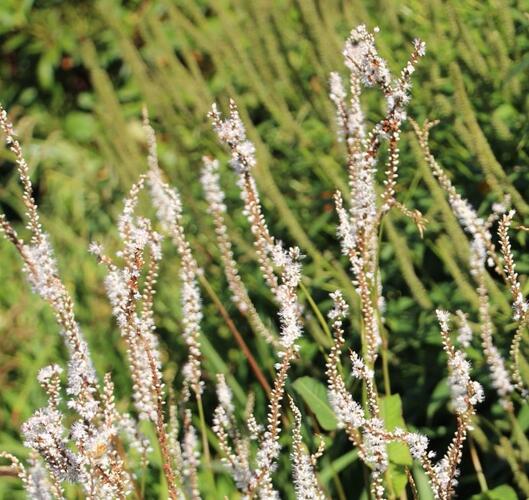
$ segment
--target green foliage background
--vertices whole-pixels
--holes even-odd
[[[114,226],[124,194],[147,164],[139,111],[145,102],[157,131],[162,166],[182,194],[192,245],[214,293],[218,294],[268,376],[275,361],[268,347],[259,342],[231,304],[198,180],[202,155],[226,156],[217,145],[205,116],[212,102],[234,96],[257,148],[259,164],[255,173],[273,233],[299,245],[307,256],[304,263],[305,288],[323,314],[329,309],[328,293],[339,286],[354,305],[354,292],[336,240],[332,193],[345,185],[342,148],[335,140],[334,111],[328,98],[328,72],[343,69],[341,46],[350,29],[362,22],[381,28],[377,45],[396,72],[405,62],[414,36],[427,42],[427,53],[415,76],[410,116],[421,123],[426,117],[441,120],[432,135],[432,149],[459,189],[486,216],[492,203],[509,192],[522,219],[529,223],[528,161],[529,121],[529,5],[528,1],[479,0],[353,0],[81,1],[77,2],[6,0],[0,10],[0,99],[13,117],[31,167],[46,228],[51,234],[65,282],[75,296],[77,317],[87,335],[99,373],[111,370],[123,405],[131,390],[122,346],[102,288],[102,274],[86,247],[93,238],[111,247],[117,244]],[[477,298],[467,270],[468,243],[422,158],[408,126],[403,137],[399,200],[421,210],[430,221],[422,241],[414,226],[394,213],[383,226],[381,258],[387,315],[392,393],[400,393],[405,423],[427,434],[442,454],[455,425],[447,407],[446,365],[433,308],[464,309],[475,323]],[[45,399],[35,377],[41,366],[66,357],[50,311],[29,292],[12,247],[0,243],[0,448],[25,457],[20,441],[19,427]],[[509,422],[490,389],[472,436],[490,487],[514,485],[486,498],[528,497],[529,406],[519,403],[517,422]],[[258,415],[264,416],[265,404],[261,391],[210,297],[204,290],[204,354],[207,410],[214,408],[214,373],[227,372],[239,406],[243,407],[250,389],[256,392]],[[178,291],[174,285],[179,264],[168,244],[157,297],[157,321],[164,348],[166,381],[179,387],[179,369],[185,354],[181,334]],[[266,322],[276,329],[275,309],[258,271],[233,176],[225,165],[223,176],[229,206],[228,223],[246,284]],[[342,433],[330,430],[320,478],[334,498],[346,491],[348,498],[364,498],[363,468]],[[307,322],[300,358],[291,371],[288,392],[303,404],[303,376],[323,380],[324,354],[330,345],[310,303],[306,300]],[[22,209],[12,157],[3,149],[0,173],[0,205],[12,220],[20,220]],[[504,288],[490,278],[497,343],[506,355],[512,332],[510,304]],[[466,447],[459,496],[467,499],[480,490]],[[517,235],[515,250],[520,273],[529,271],[525,232]],[[323,424],[306,398],[307,439]],[[0,480],[0,498],[17,498],[20,486],[14,479]],[[208,492],[211,498],[234,494],[231,480],[219,473],[216,492]],[[369,92],[365,97],[373,122],[382,112],[380,96]],[[477,347],[469,353],[480,379],[487,381],[487,370]],[[294,494],[285,462],[277,474],[277,483],[290,495]],[[148,480],[153,497],[165,495],[154,469]],[[359,338],[354,311],[347,342],[358,348]]]

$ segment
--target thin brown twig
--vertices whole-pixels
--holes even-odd
[[[272,390],[266,378],[239,331],[220,300],[206,278],[201,274],[198,279],[210,297],[236,341],[248,361],[249,365],[260,384],[266,392],[267,396],[270,396]]]

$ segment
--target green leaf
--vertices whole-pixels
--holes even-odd
[[[383,397],[381,401],[381,413],[387,430],[392,431],[398,427],[404,429],[405,425],[402,415],[402,403],[399,394],[394,394],[394,395]],[[387,447],[389,459],[393,464],[411,466],[413,462],[411,455],[408,448],[404,443],[398,442],[392,442]]]
[[[521,407],[517,417],[518,422],[522,431],[525,432],[529,429],[529,405],[525,402]]]
[[[387,445],[387,449],[389,458],[392,463],[400,465],[411,466],[413,462],[413,460],[406,444],[399,442],[392,442]]]
[[[431,394],[428,404],[427,409],[427,416],[430,420],[440,408],[445,405],[449,397],[449,388],[446,382],[446,379],[442,379],[437,385]]]
[[[323,468],[319,475],[319,479],[323,484],[327,484],[333,476],[338,474],[349,465],[354,462],[358,459],[358,451],[355,449],[346,453],[330,463]]]
[[[307,405],[315,415],[320,425],[326,430],[335,430],[337,427],[337,422],[334,414],[328,402],[327,395],[327,391],[324,385],[320,382],[310,377],[305,376],[298,379],[292,384],[294,388],[304,400]]]
[[[226,375],[227,381],[235,396],[242,405],[246,404],[246,393],[239,384],[235,378],[231,375],[228,367],[221,356],[217,352],[206,336],[202,334],[200,339],[201,349],[205,359],[205,363],[213,373],[223,373]]]
[[[434,496],[432,490],[430,486],[429,480],[421,465],[414,464],[412,471],[415,483],[418,493],[418,497],[422,500],[434,500]]]
[[[472,496],[470,500],[517,500],[518,497],[514,489],[511,486],[503,484],[491,490]]]
[[[402,415],[402,404],[400,396],[397,394],[386,396],[381,398],[381,414],[385,424],[386,429],[389,431],[393,431],[396,427],[403,428],[405,427],[404,421]]]
[[[41,55],[37,64],[37,74],[38,80],[43,89],[50,89],[54,81],[54,74],[55,68],[58,63],[59,58],[59,54],[57,50],[49,50]]]
[[[70,112],[65,116],[64,127],[68,136],[80,142],[89,142],[95,135],[97,126],[94,118],[90,113],[74,112]]]
[[[517,63],[512,65],[505,79],[504,78],[504,83],[506,83],[519,73],[524,72],[529,68],[529,55],[526,54],[525,56],[519,59]]]
[[[400,465],[396,465],[390,462],[388,470],[390,477],[393,490],[396,496],[400,496],[403,492],[406,486],[408,480],[406,472],[404,467]]]

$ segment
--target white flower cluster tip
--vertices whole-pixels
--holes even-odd
[[[231,164],[235,171],[240,173],[250,170],[256,163],[255,152],[255,148],[252,142],[247,139],[244,125],[241,119],[236,105],[234,101],[230,99],[229,108],[229,116],[224,120],[222,120],[217,105],[213,104],[209,116],[220,141],[228,146],[232,153]]]
[[[474,413],[475,406],[484,399],[484,392],[482,386],[477,381],[473,381],[470,376],[471,366],[464,352],[455,349],[450,339],[450,327],[449,323],[450,317],[448,312],[443,310],[438,309],[436,313],[441,328],[441,332],[445,351],[448,356],[448,366],[449,370],[448,383],[450,388],[452,404],[455,412],[459,415],[466,418]]]

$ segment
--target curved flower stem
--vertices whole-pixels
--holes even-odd
[[[202,400],[200,393],[196,393],[196,398],[199,415],[201,432],[203,445],[204,455],[204,460],[206,464],[207,477],[210,484],[211,491],[216,491],[215,482],[211,461],[211,457],[208,440],[207,433],[207,428],[204,411],[203,407]]]
[[[470,454],[473,465],[476,472],[476,475],[482,492],[488,491],[488,487],[484,473],[481,464],[478,453],[471,435],[469,435],[468,438]]]
[[[250,366],[260,384],[269,396],[271,392],[271,388],[266,378],[248,347],[242,336],[231,319],[228,313],[217,295],[206,278],[201,274],[198,279],[208,294],[221,315],[227,326],[247,359]]]

